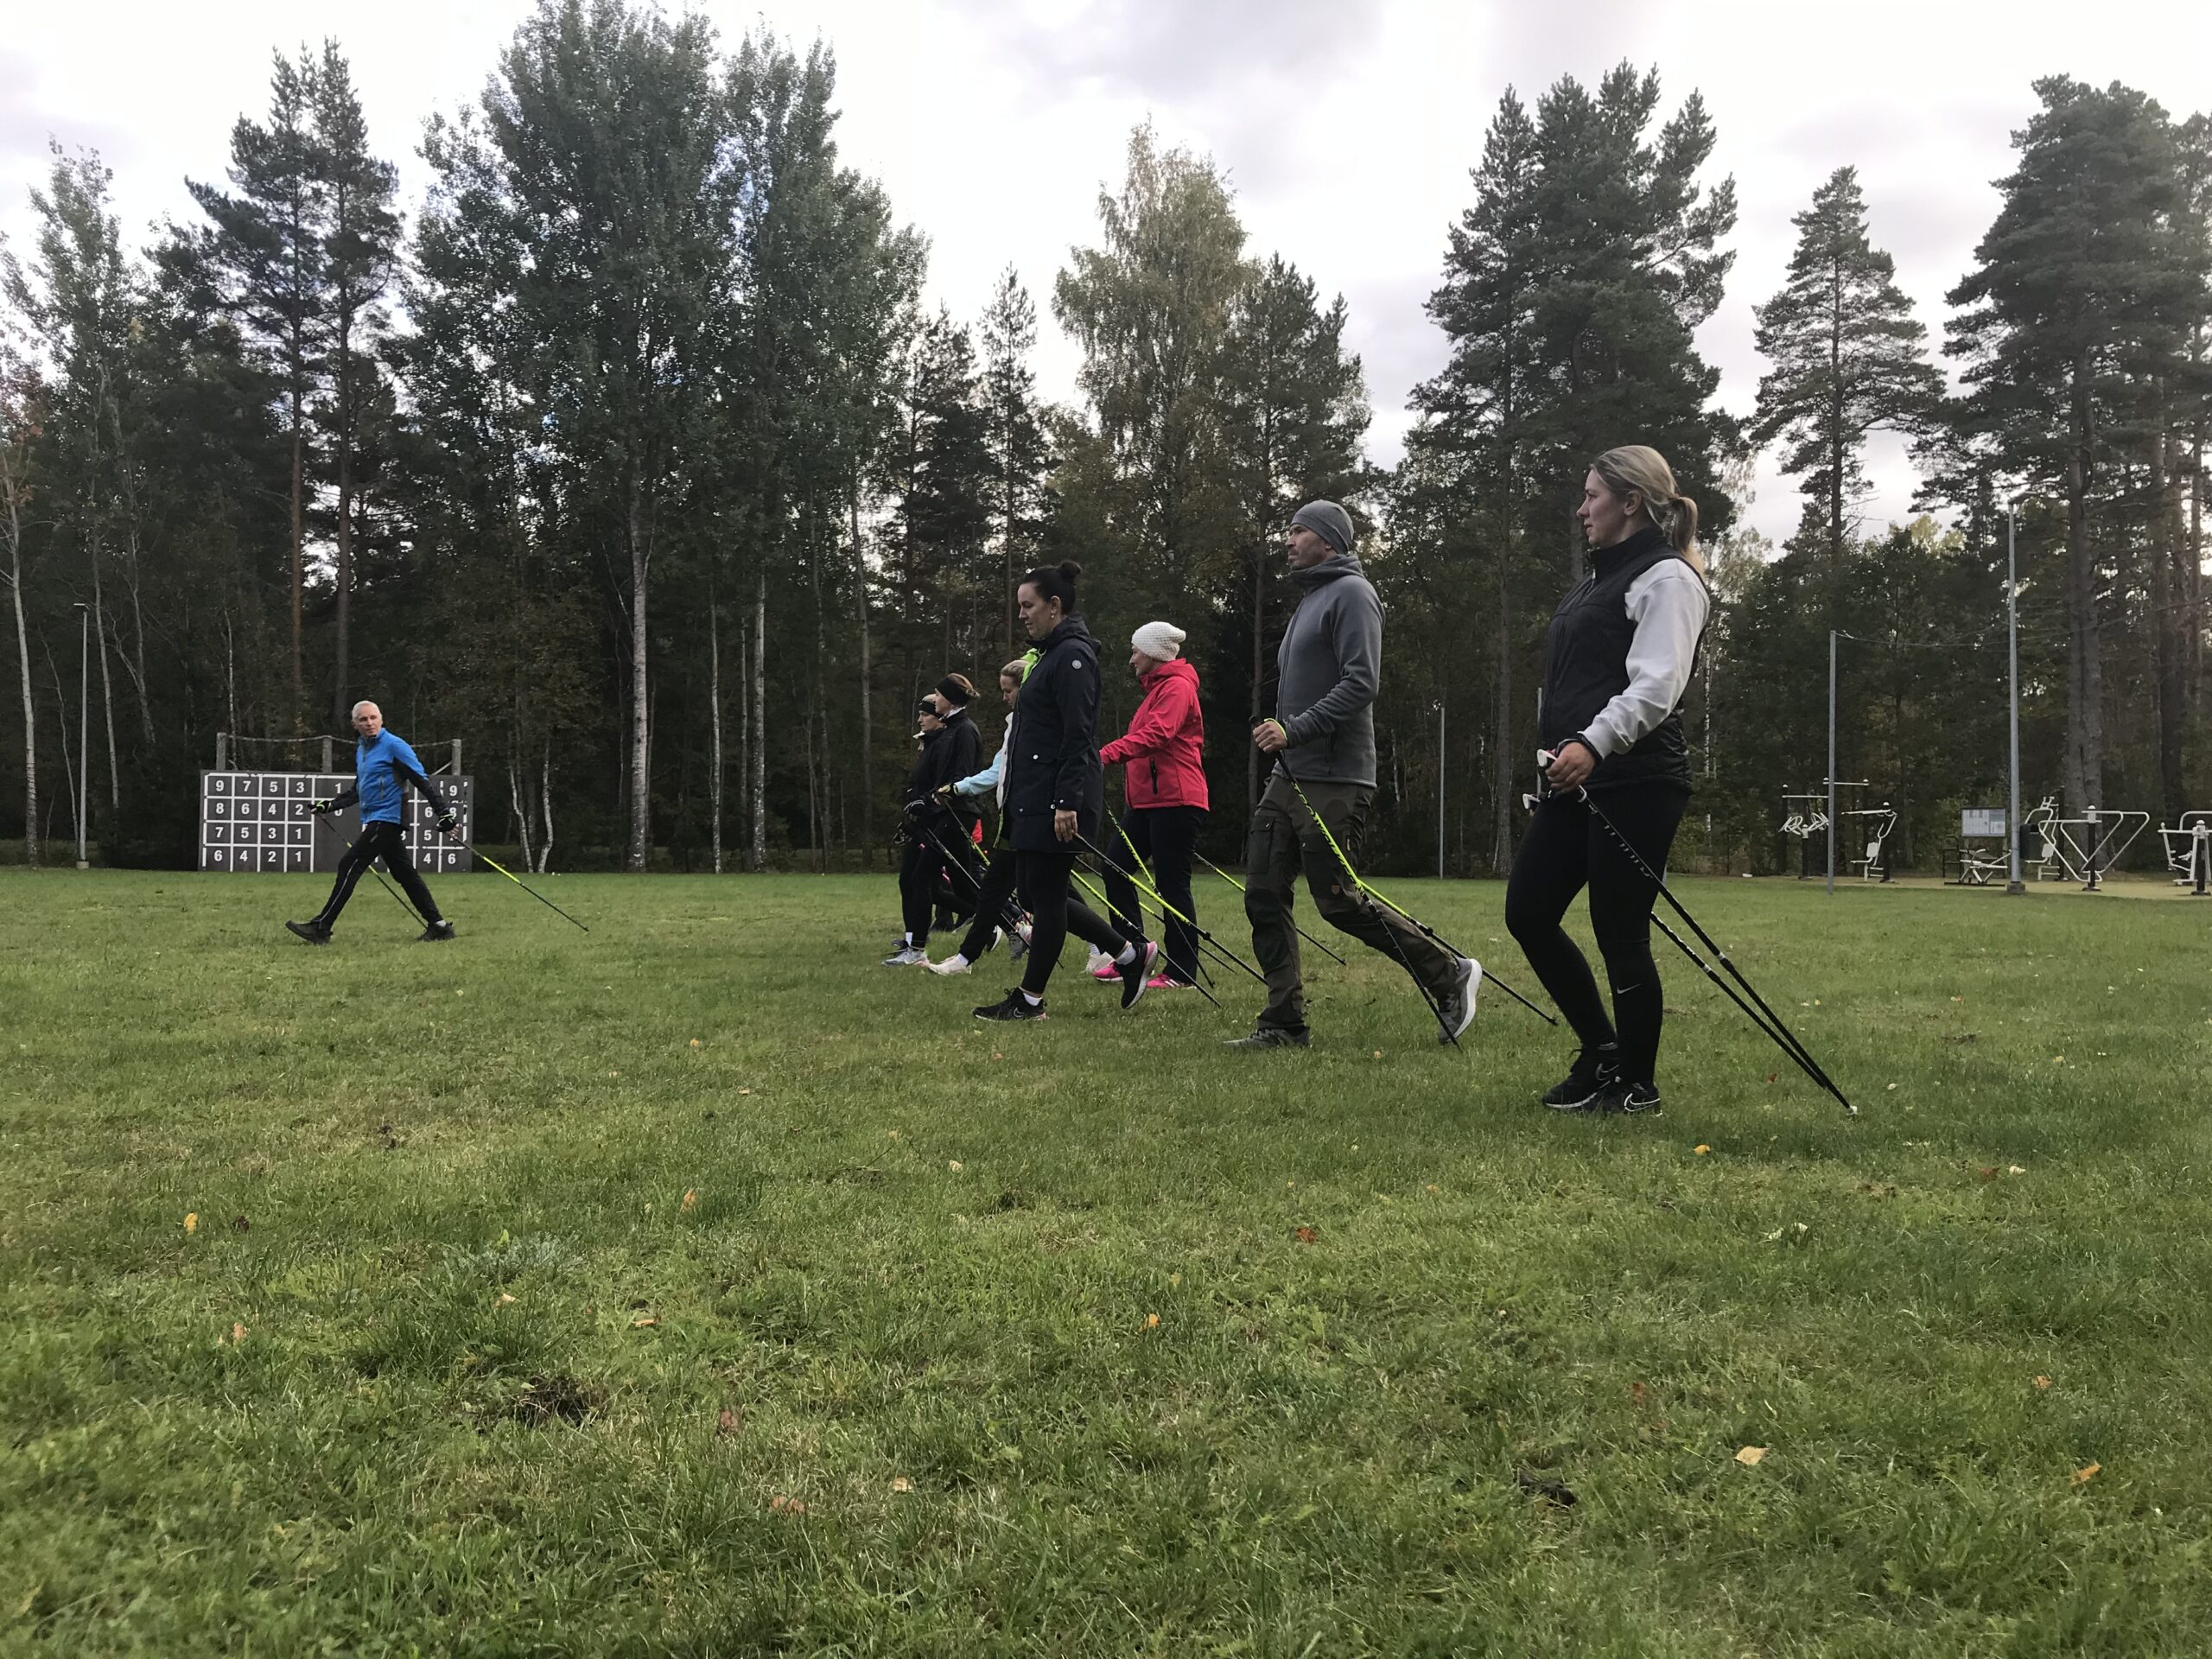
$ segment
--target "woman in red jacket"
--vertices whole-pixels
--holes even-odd
[[[1143,696],[1125,734],[1099,751],[1104,766],[1126,766],[1124,830],[1137,855],[1151,865],[1158,891],[1188,922],[1167,917],[1164,975],[1154,983],[1162,988],[1195,982],[1198,969],[1195,902],[1192,892],[1192,855],[1210,803],[1203,762],[1204,730],[1198,672],[1180,655],[1185,630],[1155,620],[1135,631],[1129,663],[1143,687]],[[1109,868],[1105,887],[1118,927],[1128,938],[1142,939],[1142,919],[1135,884],[1121,868]],[[1109,848],[1116,867],[1129,856],[1128,846]]]

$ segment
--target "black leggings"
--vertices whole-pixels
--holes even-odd
[[[1618,1040],[1622,1077],[1631,1084],[1653,1082],[1664,1010],[1661,986],[1650,947],[1650,918],[1657,889],[1634,866],[1579,797],[1561,794],[1540,803],[1512,870],[1506,897],[1506,923],[1545,988],[1587,1049]],[[1690,796],[1680,785],[1653,781],[1605,788],[1598,797],[1602,810],[1652,869],[1662,872]],[[1574,896],[1587,885],[1592,930],[1607,967],[1613,1018],[1609,1020],[1586,957],[1560,925]]]
[[[1020,907],[1013,901],[1018,871],[1018,855],[1010,849],[1001,847],[994,850],[983,874],[974,921],[960,947],[960,953],[971,963],[976,963],[993,946],[995,931],[1002,929],[1011,936],[1020,921]]]
[[[327,929],[336,922],[361,876],[379,856],[427,924],[435,924],[442,919],[441,913],[414,864],[398,823],[376,820],[363,825],[360,835],[341,857],[333,890],[315,921]]]
[[[1042,997],[1069,932],[1117,957],[1128,942],[1087,906],[1070,897],[1071,880],[1078,849],[1071,843],[1045,850],[1018,852],[1017,880],[1023,903],[1032,918],[1032,938],[1021,988],[1032,995]]]
[[[1196,902],[1191,887],[1194,849],[1206,815],[1205,808],[1187,805],[1128,810],[1122,822],[1137,858],[1149,862],[1158,894],[1190,922],[1180,921],[1169,913],[1164,922],[1166,964],[1171,976],[1189,983],[1198,979],[1198,942],[1196,929]],[[1140,898],[1129,868],[1130,849],[1117,833],[1107,850],[1104,888],[1116,926],[1133,942],[1145,938]]]

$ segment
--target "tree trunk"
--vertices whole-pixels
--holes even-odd
[[[301,729],[304,704],[303,613],[304,480],[305,447],[301,366],[296,344],[290,393],[291,452],[290,501],[291,664],[292,722],[296,733]]]
[[[1249,725],[1256,725],[1264,712],[1264,656],[1267,548],[1263,536],[1255,541],[1253,556],[1253,596]],[[1249,740],[1244,745],[1247,778],[1246,817],[1256,810],[1260,799],[1260,753]]]
[[[351,454],[353,416],[349,356],[352,308],[341,302],[339,315],[334,390],[338,489],[335,561],[334,716],[341,731],[350,721],[350,596],[353,556]]]
[[[2066,588],[2069,644],[2068,665],[2068,739],[2064,777],[2069,793],[2068,811],[2077,815],[2088,806],[2103,804],[2103,740],[2101,647],[2096,615],[2095,566],[2088,520],[2094,427],[2090,399],[2092,366],[2086,352],[2075,365],[2071,390],[2067,480],[2068,502]]]
[[[543,753],[540,778],[543,833],[537,869],[541,874],[548,870],[554,841],[554,829],[551,791],[552,749],[549,740]]]
[[[41,848],[38,810],[35,709],[32,674],[28,658],[28,637],[22,594],[22,526],[20,513],[20,478],[12,458],[0,452],[0,510],[4,510],[10,568],[7,578],[12,601],[19,664],[25,745],[24,766],[26,860],[29,868],[40,867]]]
[[[628,774],[629,817],[626,867],[634,872],[646,869],[650,849],[650,714],[648,674],[648,590],[650,551],[640,489],[633,480],[628,494],[627,519],[631,572],[631,620],[632,727]]]
[[[849,494],[850,528],[855,586],[855,604],[858,633],[860,713],[860,836],[868,868],[875,867],[872,803],[874,799],[871,620],[868,606],[868,575],[859,519],[860,485],[855,474]],[[1010,538],[1007,562],[1011,564]]]
[[[110,771],[111,813],[119,812],[119,775],[113,713],[112,685],[105,625],[103,587],[99,572],[99,550],[96,543],[92,550],[94,591],[92,632],[101,646],[100,659],[105,739]]]
[[[719,669],[719,620],[714,587],[710,582],[709,625],[710,666],[710,808],[712,869],[718,875],[723,873],[722,821],[724,766],[723,756],[722,709]]]
[[[1509,536],[1506,550],[1501,550],[1498,563],[1497,604],[1495,639],[1497,657],[1493,720],[1494,834],[1491,861],[1493,871],[1502,875],[1510,871],[1513,853],[1513,821],[1515,745],[1511,741],[1513,685],[1508,564]]]
[[[519,848],[525,869],[535,870],[532,855],[532,808],[524,796],[522,769],[514,757],[511,753],[508,765],[512,805]]]
[[[1831,298],[1829,410],[1829,550],[1832,564],[1840,566],[1844,550],[1844,477],[1845,474],[1844,393],[1840,365],[1842,340],[1841,297],[1842,275],[1840,260],[1831,254]]]
[[[764,709],[766,616],[766,582],[765,561],[756,572],[754,631],[751,671],[750,747],[752,809],[751,839],[751,863],[754,872],[766,870],[765,755]]]

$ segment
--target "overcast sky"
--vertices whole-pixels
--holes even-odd
[[[1529,102],[1563,74],[1592,82],[1620,60],[1659,69],[1668,109],[1700,90],[1719,130],[1710,176],[1734,175],[1741,207],[1726,302],[1700,335],[1730,409],[1749,410],[1760,372],[1751,308],[1777,288],[1792,245],[1790,217],[1836,165],[1859,167],[1877,244],[1895,254],[1901,283],[1939,341],[1945,291],[1967,269],[2041,74],[2128,81],[2178,115],[2212,107],[2212,2],[2115,0],[2095,5],[1957,0],[1859,0],[1851,6],[1644,0],[766,0],[703,6],[729,41],[762,23],[801,45],[820,35],[837,53],[843,160],[884,181],[900,216],[931,238],[930,296],[971,320],[1010,261],[1037,297],[1045,322],[1037,368],[1048,396],[1071,397],[1077,354],[1051,323],[1049,294],[1070,245],[1093,238],[1097,190],[1118,182],[1128,129],[1149,116],[1166,142],[1211,154],[1232,177],[1254,252],[1280,251],[1348,304],[1375,409],[1370,453],[1387,463],[1401,454],[1408,389],[1441,363],[1443,342],[1422,311],[1498,95],[1510,84]],[[270,51],[336,35],[351,60],[378,148],[399,162],[410,209],[426,179],[416,149],[424,118],[475,99],[527,4],[524,0],[384,0],[371,8],[323,0],[204,0],[199,4],[0,0],[0,230],[20,250],[48,140],[97,148],[111,165],[126,234],[194,211],[181,181],[219,178],[237,115],[265,113]],[[1899,450],[1878,448],[1874,518],[1906,513],[1913,480]],[[1777,539],[1796,526],[1791,486],[1764,467],[1752,521]]]

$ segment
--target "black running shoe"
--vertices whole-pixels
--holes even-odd
[[[1649,1082],[1632,1083],[1616,1077],[1606,1084],[1593,1103],[1592,1110],[1631,1114],[1656,1115],[1662,1111],[1661,1097],[1655,1084]]]
[[[1018,987],[1009,990],[999,1003],[977,1007],[971,1011],[976,1019],[995,1021],[1014,1021],[1041,1020],[1047,1017],[1043,1002],[1031,1003]]]
[[[1160,953],[1158,944],[1147,942],[1136,949],[1129,963],[1117,966],[1116,970],[1122,980],[1121,1007],[1124,1011],[1131,1010],[1146,992]]]
[[[1307,1048],[1310,1044],[1310,1033],[1303,1027],[1295,1029],[1260,1026],[1243,1038],[1224,1040],[1223,1046],[1232,1050],[1252,1052],[1281,1048]]]
[[[1542,1096],[1542,1103],[1554,1110],[1573,1111],[1588,1109],[1603,1088],[1612,1080],[1618,1070],[1618,1046],[1607,1044],[1596,1050],[1584,1048],[1578,1054],[1567,1076]]]
[[[327,927],[316,921],[301,922],[288,920],[284,925],[288,931],[308,944],[314,945],[326,945],[330,943],[331,934]]]
[[[450,920],[442,919],[427,925],[423,932],[418,936],[418,942],[448,942],[455,938],[455,927]]]

